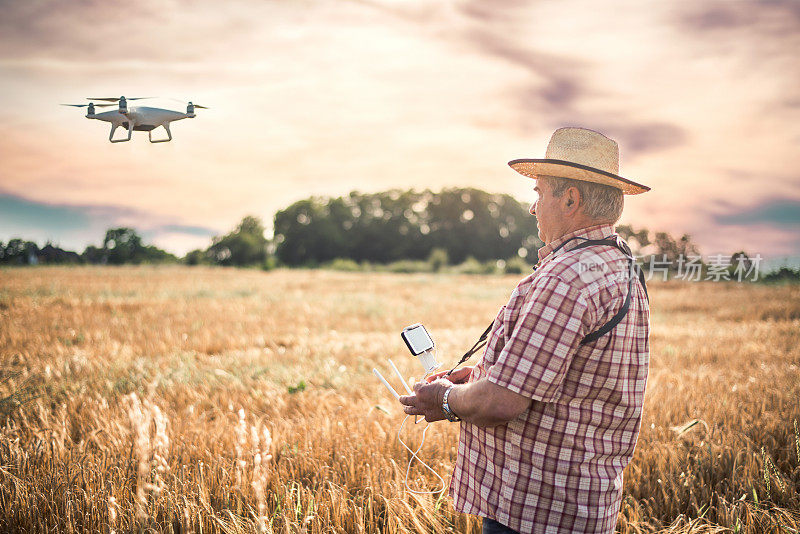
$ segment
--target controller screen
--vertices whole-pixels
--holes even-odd
[[[423,325],[418,326],[405,331],[405,336],[412,349],[412,352],[416,355],[433,348],[434,344]]]

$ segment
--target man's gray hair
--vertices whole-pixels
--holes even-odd
[[[560,198],[568,188],[575,187],[579,191],[585,214],[590,218],[600,221],[615,223],[620,219],[624,205],[624,199],[622,190],[611,186],[591,182],[552,176],[540,176],[548,181],[555,197]]]

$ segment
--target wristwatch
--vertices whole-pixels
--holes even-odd
[[[442,399],[442,410],[444,414],[448,421],[453,422],[459,421],[461,420],[451,409],[448,402],[449,396],[455,385],[452,385],[446,389]]]

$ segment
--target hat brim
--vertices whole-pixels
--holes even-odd
[[[597,183],[621,189],[624,194],[632,195],[639,194],[649,191],[650,187],[632,181],[599,169],[567,161],[552,159],[519,159],[510,161],[508,165],[517,172],[527,177],[535,179],[541,175],[561,177]]]

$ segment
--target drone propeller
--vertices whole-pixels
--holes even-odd
[[[173,100],[171,101],[179,102],[185,104],[192,104],[194,108],[207,109],[211,109],[207,107],[202,105],[194,104],[191,102],[187,102],[184,100],[182,100],[174,98],[168,98],[168,100]]]
[[[120,100],[120,97],[107,97],[109,98],[103,97],[105,98],[87,98],[87,100],[98,100],[103,101],[116,102]],[[129,101],[134,100],[147,99],[152,98],[156,98],[154,97],[125,97],[125,99]]]
[[[115,106],[115,104],[60,104],[64,106],[77,107],[88,107],[92,105],[94,105],[94,107],[108,107]]]

